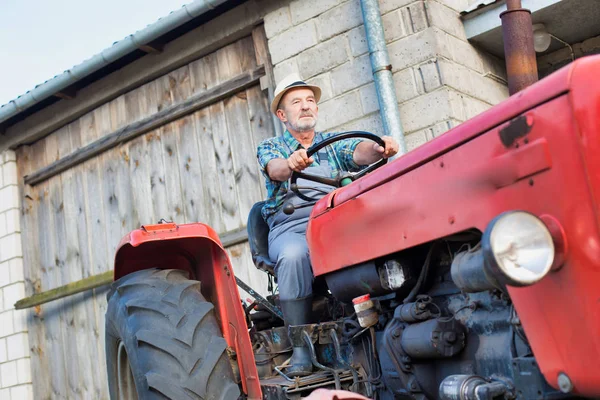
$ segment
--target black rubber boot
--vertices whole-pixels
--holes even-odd
[[[292,377],[310,375],[312,372],[312,364],[309,350],[303,338],[302,329],[302,325],[311,323],[312,301],[312,296],[291,300],[279,300],[283,314],[285,323],[288,328],[288,335],[293,348],[293,352],[290,365],[285,372]]]

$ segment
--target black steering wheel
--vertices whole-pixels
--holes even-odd
[[[383,158],[381,160],[353,175],[346,172],[341,174],[336,178],[329,178],[302,172],[293,171],[290,180],[290,189],[300,198],[306,201],[313,202],[319,200],[318,198],[312,198],[301,193],[301,188],[296,183],[298,178],[312,181],[338,188],[346,185],[362,177],[387,163],[387,159]],[[321,142],[310,147],[307,151],[307,155],[309,158],[323,148],[336,142],[347,139],[356,138],[363,138],[371,140],[385,148],[385,142],[377,135],[363,131],[348,131],[333,136]]]

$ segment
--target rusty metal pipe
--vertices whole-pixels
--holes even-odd
[[[538,81],[538,76],[536,54],[534,49],[533,38],[532,20],[530,10],[522,8],[521,0],[506,0],[507,10],[500,14],[502,22],[502,27],[509,91],[510,95],[514,94]]]

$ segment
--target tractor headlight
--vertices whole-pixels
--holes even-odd
[[[491,269],[494,276],[501,283],[514,286],[526,286],[538,282],[549,272],[553,262],[555,254],[553,239],[546,225],[538,217],[523,211],[510,211],[499,215],[489,224],[484,234],[482,244],[486,266]]]

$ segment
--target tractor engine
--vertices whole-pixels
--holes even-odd
[[[508,399],[561,398],[565,396],[548,385],[538,367],[508,294],[503,290],[502,277],[485,266],[481,232],[470,231],[403,251],[384,258],[349,267],[326,276],[327,290],[313,308],[320,322],[304,326],[308,342],[312,343],[313,362],[317,367],[313,376],[295,379],[285,376],[285,361],[291,354],[286,328],[282,326],[254,332],[255,356],[263,390],[274,398],[293,398],[318,387],[342,388],[380,399]],[[257,316],[269,314],[257,312]]]

